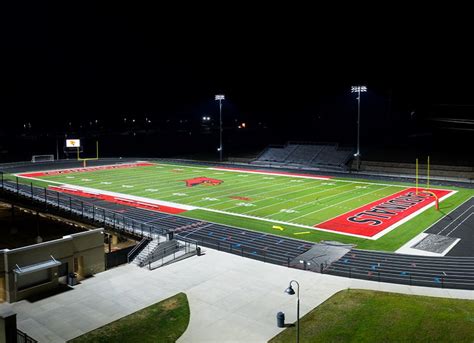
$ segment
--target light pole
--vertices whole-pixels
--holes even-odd
[[[219,111],[220,129],[220,142],[219,151],[220,161],[222,162],[223,151],[222,136],[223,131],[222,126],[222,100],[225,100],[225,96],[221,94],[219,95],[215,95],[215,100],[218,101],[219,101]]]
[[[360,154],[360,107],[361,93],[366,92],[367,92],[367,88],[366,86],[362,86],[358,85],[360,86],[352,86],[351,89],[351,93],[357,93],[358,107],[357,131],[357,151],[355,155],[359,160]]]
[[[357,151],[355,155],[356,159],[356,169],[359,170],[360,168],[360,107],[361,93],[363,92],[367,92],[367,88],[366,86],[362,86],[358,85],[360,86],[352,86],[351,88],[351,92],[353,93],[357,93],[358,108],[357,129]]]
[[[299,321],[299,311],[300,307],[299,288],[300,288],[299,283],[295,280],[291,280],[288,287],[285,291],[286,293],[290,295],[294,295],[295,293],[295,292],[292,286],[292,283],[296,283],[297,287],[297,293],[296,291],[297,297],[297,343],[299,343],[299,326],[300,328]]]

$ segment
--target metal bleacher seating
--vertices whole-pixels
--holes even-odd
[[[290,143],[285,146],[279,147],[268,147],[253,163],[257,164],[262,163],[267,163],[290,166],[327,167],[339,169],[345,169],[346,165],[352,157],[353,152],[353,148],[339,148],[337,144],[306,144]]]

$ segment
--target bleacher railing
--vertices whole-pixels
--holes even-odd
[[[18,329],[17,330],[17,338],[16,342],[19,343],[37,343],[37,341],[22,331]]]
[[[153,270],[167,264],[173,263],[174,261],[188,257],[193,255],[197,253],[198,249],[197,242],[184,242],[184,243],[172,248],[166,248],[160,252],[155,252],[151,254],[148,258],[147,264],[149,270]]]
[[[421,286],[441,288],[462,289],[474,289],[474,282],[470,280],[461,280],[455,277],[451,277],[449,273],[443,274],[435,274],[428,276],[419,275],[412,273],[405,273],[385,271],[369,271],[359,268],[350,267],[350,266],[339,267],[327,271],[328,274],[372,281],[384,282],[409,285],[412,286]]]
[[[141,251],[150,241],[150,238],[146,237],[144,237],[127,255],[127,263],[130,263]]]
[[[86,201],[80,200],[74,196],[33,185],[33,183],[27,184],[20,183],[17,177],[14,181],[5,178],[3,172],[0,170],[0,188],[2,192],[13,194],[24,199],[36,204],[43,204],[46,211],[55,211],[65,213],[72,216],[79,217],[84,221],[89,221],[94,224],[100,224],[116,231],[144,238],[155,239],[161,236],[166,236],[170,233],[169,229],[160,226],[159,223],[148,224],[128,217],[127,216]],[[193,240],[176,237],[176,239],[189,242]]]

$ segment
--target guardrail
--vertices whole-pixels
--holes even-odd
[[[17,338],[16,342],[19,343],[37,343],[37,341],[22,331],[18,329],[17,330]]]
[[[110,228],[115,231],[140,237],[152,239],[162,236],[166,236],[172,231],[155,223],[149,224],[133,219],[112,210],[107,209],[91,202],[84,201],[74,196],[33,185],[33,183],[27,184],[20,183],[17,177],[14,181],[5,179],[3,172],[0,171],[0,189],[2,192],[12,194],[34,203],[44,205],[44,210],[67,214],[71,216],[78,217],[83,221],[88,221],[95,225],[100,224]],[[176,239],[184,242],[193,240],[177,238]]]
[[[157,253],[152,253],[147,262],[149,270],[153,270],[162,266],[168,264],[172,263],[177,260],[180,260],[193,255],[197,253],[198,249],[197,242],[194,243],[186,242],[170,249],[165,248],[164,251]]]
[[[372,281],[385,282],[400,284],[404,284],[412,286],[423,286],[440,288],[463,289],[474,289],[474,283],[470,282],[462,282],[448,275],[436,275],[428,276],[414,275],[411,273],[406,273],[404,274],[386,271],[362,271],[359,269],[347,266],[347,267],[336,266],[338,267],[334,269],[329,268],[325,273],[332,275],[348,277]]]

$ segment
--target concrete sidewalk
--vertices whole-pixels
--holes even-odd
[[[17,314],[18,327],[40,342],[64,342],[180,292],[186,293],[190,302],[191,316],[189,326],[179,342],[265,342],[282,330],[276,327],[276,312],[285,311],[287,323],[296,321],[296,297],[283,293],[291,279],[295,279],[300,283],[301,311],[302,316],[340,290],[348,288],[360,288],[412,294],[474,299],[474,292],[398,285],[337,277],[292,269],[264,263],[206,248],[204,256],[195,256],[174,264],[151,271],[132,265],[125,265],[99,274],[76,286],[70,291],[35,302],[21,301],[12,305],[4,304],[0,306],[11,306]]]

